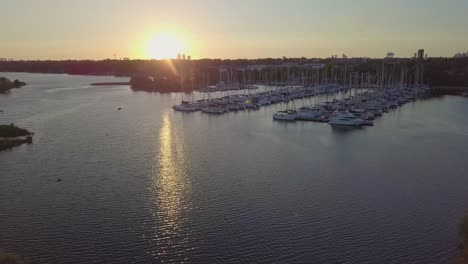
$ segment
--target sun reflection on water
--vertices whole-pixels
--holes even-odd
[[[154,256],[162,259],[183,259],[188,247],[189,232],[184,226],[187,217],[187,213],[191,208],[191,202],[189,198],[190,192],[189,184],[185,167],[185,155],[183,143],[182,131],[178,131],[171,121],[170,115],[167,111],[163,116],[162,126],[160,132],[157,144],[158,148],[153,171],[152,198],[152,213],[155,221],[154,250]]]

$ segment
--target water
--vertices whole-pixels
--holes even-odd
[[[457,224],[467,207],[468,193],[467,160],[468,148],[468,98],[447,96],[410,103],[377,120],[374,127],[348,131],[336,130],[325,124],[303,122],[286,124],[272,121],[272,114],[284,106],[271,106],[258,111],[212,116],[200,113],[176,113],[170,107],[182,97],[176,94],[155,94],[131,91],[128,87],[89,87],[90,83],[102,81],[125,81],[125,78],[81,76],[2,73],[5,77],[16,78],[33,84],[0,96],[0,123],[15,123],[35,132],[34,143],[0,153],[0,249],[11,250],[28,257],[35,263],[359,263],[452,263],[458,243]]]

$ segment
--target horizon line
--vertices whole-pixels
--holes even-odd
[[[187,60],[183,60],[175,58],[159,59],[126,58],[113,59],[112,58],[98,59],[20,59],[0,58],[0,63],[5,62],[49,62],[53,61],[55,62],[78,61],[190,61],[213,60],[229,61],[248,60],[308,60],[339,60],[362,59],[372,59],[370,60],[388,59],[388,57],[349,57],[345,58],[319,57],[270,57],[248,58],[203,58]],[[442,59],[456,59],[457,57],[453,56],[450,57],[446,56],[428,56],[427,59],[435,59],[433,58]],[[390,59],[413,59],[416,57],[412,56],[413,57],[393,57]],[[466,58],[464,57],[458,57],[460,58]]]

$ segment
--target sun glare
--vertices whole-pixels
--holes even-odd
[[[160,33],[155,36],[148,42],[147,53],[148,57],[152,59],[165,59],[176,58],[177,54],[185,52],[185,48],[184,43],[181,38],[174,34],[170,33]]]

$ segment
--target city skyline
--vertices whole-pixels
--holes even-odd
[[[204,0],[188,2],[180,1],[165,2],[144,0],[118,3],[109,0],[93,1],[87,0],[79,2],[51,0],[39,1],[23,0],[6,0],[0,13],[0,23],[7,26],[0,28],[0,35],[5,36],[0,45],[0,57],[16,59],[51,59],[55,60],[76,59],[101,59],[112,58],[151,59],[174,58],[179,53],[185,53],[195,59],[208,58],[235,59],[240,58],[297,57],[320,58],[344,54],[350,57],[384,57],[387,52],[395,52],[397,57],[412,57],[415,51],[423,47],[431,57],[451,57],[468,49],[468,19],[464,14],[468,7],[468,2],[459,0],[441,1],[377,1],[363,0],[355,2],[347,1],[290,1],[286,7],[283,1],[245,1],[231,2]]]

